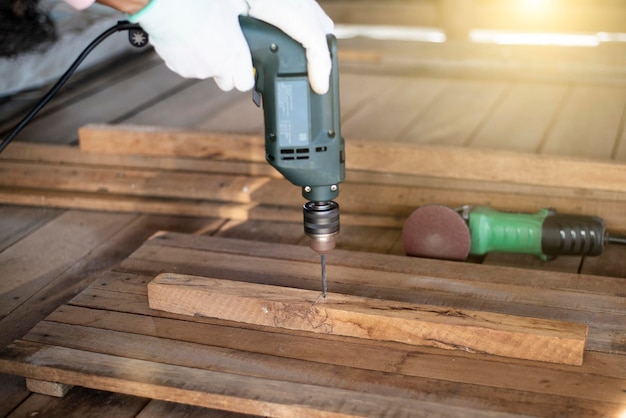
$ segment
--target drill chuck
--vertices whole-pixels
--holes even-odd
[[[335,246],[335,236],[338,234],[340,227],[339,205],[333,201],[324,201],[320,202],[310,201],[303,205],[304,225],[305,234],[311,238],[310,246],[315,251],[319,253],[324,253],[332,250]]]

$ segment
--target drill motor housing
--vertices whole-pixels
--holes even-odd
[[[239,20],[245,37],[249,45],[256,74],[255,97],[261,97],[264,114],[266,160],[292,183],[302,188],[302,195],[308,201],[303,207],[305,233],[313,239],[311,247],[320,253],[334,248],[334,236],[339,232],[339,206],[333,201],[339,194],[339,183],[345,179],[345,142],[341,134],[339,95],[339,82],[336,38],[332,35],[327,36],[332,65],[328,93],[321,95],[314,93],[308,82],[306,51],[302,45],[274,26],[250,17],[240,16]]]

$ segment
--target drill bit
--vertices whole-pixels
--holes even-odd
[[[324,298],[326,298],[327,290],[326,266],[326,259],[324,254],[322,254],[321,257],[321,263],[322,283],[322,293]]]

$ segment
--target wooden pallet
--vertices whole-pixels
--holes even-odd
[[[522,415],[615,416],[626,408],[623,384],[626,374],[626,341],[622,330],[626,317],[626,298],[617,294],[623,280],[603,277],[533,271],[335,250],[328,258],[329,287],[333,292],[399,301],[585,323],[590,327],[584,366],[567,366],[395,343],[325,335],[204,318],[192,318],[148,309],[146,284],[159,272],[168,271],[315,290],[319,288],[319,258],[306,247],[169,233],[153,237],[116,268],[108,270],[69,303],[62,306],[23,337],[0,352],[0,371],[38,380],[73,385],[240,412],[273,416],[509,416]]]

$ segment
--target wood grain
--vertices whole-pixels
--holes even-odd
[[[320,292],[250,283],[242,283],[203,277],[162,273],[148,284],[148,299],[151,308],[184,315],[213,317],[240,322],[320,333],[399,342],[408,344],[491,354],[502,356],[575,365],[582,365],[587,329],[587,325],[518,317],[482,312],[468,311],[363,298],[332,293],[320,300]]]
[[[599,160],[557,156],[543,156],[504,150],[469,149],[436,145],[423,145],[370,141],[351,139],[346,142],[347,170],[364,170],[381,173],[403,174],[465,180],[494,181],[518,185],[553,186],[557,187],[622,192],[626,189],[626,165]],[[208,134],[196,131],[189,132],[151,127],[113,125],[88,125],[79,130],[81,149],[91,152],[125,154],[182,156],[199,158],[208,156],[253,161],[264,161],[263,140],[257,136]],[[449,122],[444,122],[441,129],[448,129]],[[471,129],[475,129],[478,122],[473,122]],[[472,133],[468,130],[463,140]],[[417,155],[421,164],[415,164]]]

